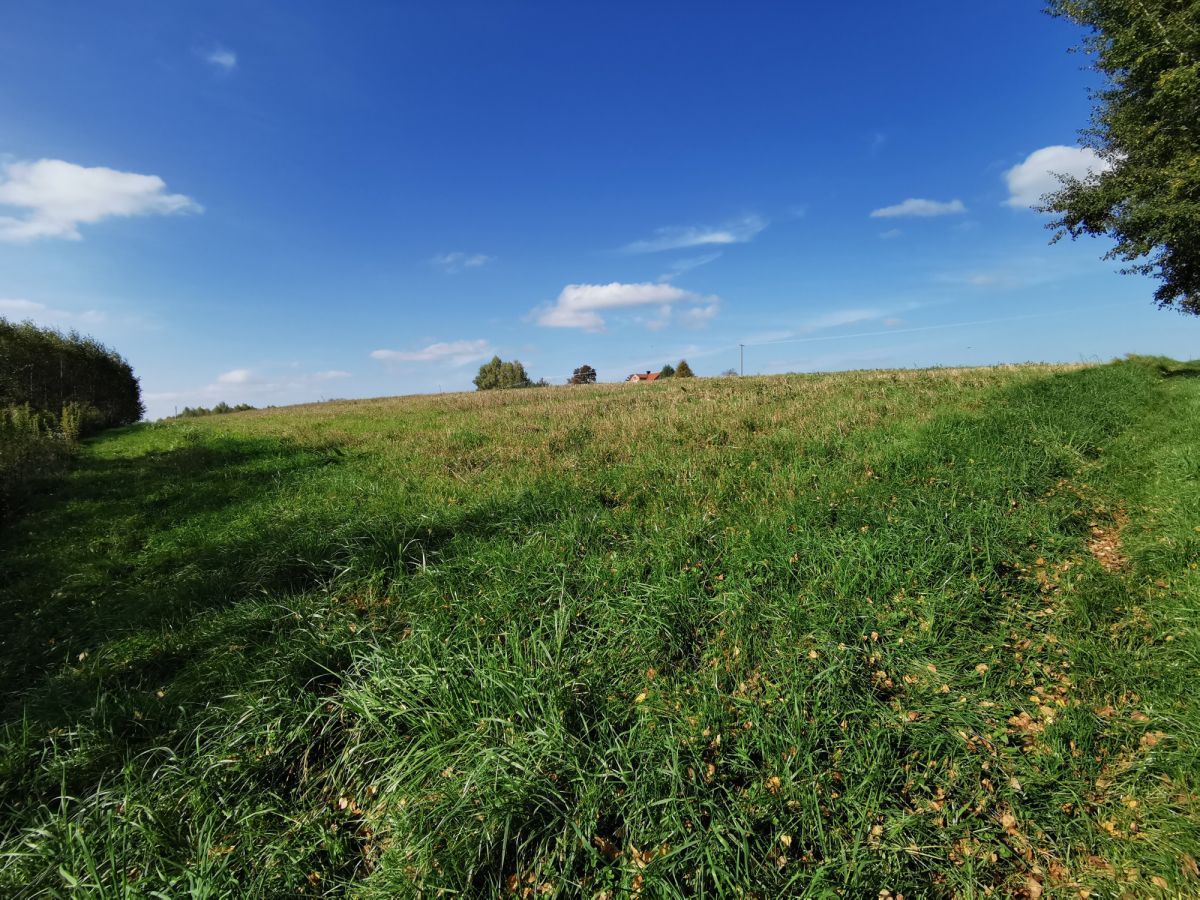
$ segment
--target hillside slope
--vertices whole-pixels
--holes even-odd
[[[1200,592],[1200,369],[1145,359],[1092,368],[1018,367],[687,381],[324,404],[135,427],[90,442],[72,472],[0,537],[0,683],[6,687],[0,757],[0,892],[24,897],[86,889],[107,895],[336,895],[717,896],[1025,894],[1030,897],[1200,892],[1196,611]]]

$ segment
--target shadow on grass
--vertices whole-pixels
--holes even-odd
[[[358,585],[367,577],[386,587],[452,556],[454,541],[518,540],[521,533],[562,513],[538,488],[466,508],[447,509],[438,520],[364,508],[354,501],[355,487],[339,469],[345,457],[340,448],[306,446],[278,439],[207,438],[205,443],[115,458],[85,452],[68,476],[41,497],[0,538],[0,723],[31,716],[40,728],[64,726],[89,712],[101,692],[113,696],[165,685],[188,670],[187,682],[210,699],[236,689],[255,670],[253,659],[269,657],[298,627],[285,607],[329,586],[350,570]],[[278,667],[287,681],[303,684],[337,663],[298,659]]]
[[[245,533],[239,545],[212,540],[241,509],[261,502],[298,476],[337,461],[336,454],[277,441],[224,438],[218,442],[115,458],[86,453],[77,459],[68,475],[44,485],[41,494],[0,535],[0,688],[9,699],[26,691],[36,673],[65,660],[106,639],[144,627],[176,621],[205,604],[223,604],[238,581],[245,578],[244,561],[275,535]],[[222,555],[221,566],[205,570],[215,553]]]
[[[1191,378],[1200,377],[1200,363],[1188,363],[1165,369],[1162,372],[1163,376],[1169,378]]]

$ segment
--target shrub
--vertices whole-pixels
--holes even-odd
[[[498,356],[494,356],[491,360],[481,366],[478,373],[473,382],[478,390],[486,390],[531,387],[532,383],[522,363],[517,360],[506,362],[501,360]]]
[[[128,362],[116,352],[92,338],[73,332],[65,333],[28,322],[16,323],[0,318],[0,407],[20,407],[27,404],[34,410],[57,418],[68,404],[76,403],[95,411],[87,416],[100,428],[131,424],[142,417],[144,409],[140,396],[140,385]]]
[[[16,503],[34,492],[38,481],[42,476],[58,471],[70,451],[70,443],[56,427],[53,418],[37,411],[27,404],[0,408],[0,522],[9,518]]]

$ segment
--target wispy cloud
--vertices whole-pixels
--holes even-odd
[[[0,298],[0,317],[18,321],[29,320],[45,325],[81,324],[94,325],[107,320],[105,314],[96,310],[87,310],[76,312],[53,308],[45,304],[21,298]]]
[[[986,259],[957,270],[944,271],[933,276],[935,283],[976,288],[1005,289],[1034,287],[1069,280],[1096,269],[1097,263],[1089,258],[1063,256],[1059,255],[1046,256],[1036,255]]]
[[[965,213],[967,209],[961,200],[957,199],[946,202],[916,198],[908,198],[901,203],[876,209],[870,213],[870,218],[923,217],[933,217]]]
[[[0,241],[17,243],[42,238],[80,239],[79,226],[114,217],[201,212],[202,207],[186,195],[167,193],[165,182],[157,176],[124,172],[104,167],[86,167],[59,160],[8,162],[0,175],[0,207],[11,207],[24,212],[19,216],[0,215]]]
[[[1044,196],[1057,190],[1062,186],[1058,174],[1084,180],[1094,174],[1100,174],[1111,168],[1111,164],[1092,149],[1059,145],[1053,145],[1034,151],[1024,161],[1005,172],[1005,178],[1010,194],[1006,205],[1019,208],[1027,208],[1039,205]]]
[[[352,373],[341,370],[328,370],[315,373],[313,377],[319,380],[324,381],[342,379],[352,377]]]
[[[230,73],[237,68],[238,60],[236,53],[225,47],[218,45],[211,48],[203,54],[204,60],[219,72]]]
[[[606,284],[573,284],[565,286],[554,303],[533,312],[537,324],[548,327],[579,328],[591,331],[602,331],[606,323],[601,312],[652,306],[659,307],[659,316],[651,322],[663,323],[658,325],[647,323],[652,328],[662,328],[670,319],[671,306],[678,303],[698,304],[713,307],[707,318],[715,314],[719,299],[715,297],[707,297],[664,283],[613,283]]]
[[[370,354],[371,358],[387,362],[410,362],[447,363],[453,366],[461,366],[477,360],[485,359],[494,353],[490,343],[484,339],[432,343],[418,350],[404,351],[385,349],[374,350]]]
[[[708,264],[723,256],[723,251],[716,251],[706,254],[677,260],[671,264],[667,271],[658,277],[658,282],[668,282],[691,270]]]
[[[708,226],[663,227],[655,230],[653,237],[625,245],[622,250],[627,253],[651,253],[703,246],[736,244],[749,242],[767,227],[767,221],[758,215],[748,215],[718,227]]]
[[[850,307],[842,309],[831,310],[815,314],[789,328],[748,336],[743,340],[747,346],[764,345],[779,343],[791,343],[801,339],[807,340],[812,335],[825,331],[829,331],[870,322],[886,322],[899,310],[895,308],[861,307]],[[916,304],[907,304],[903,309],[913,309]]]
[[[898,228],[893,228],[880,233],[880,238],[886,240],[892,240],[898,238],[904,234],[903,230]]]
[[[449,274],[454,274],[466,269],[479,268],[495,260],[495,257],[479,253],[468,253],[459,251],[435,255],[429,260],[430,264]]]

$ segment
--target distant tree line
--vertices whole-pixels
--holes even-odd
[[[30,322],[14,323],[0,317],[0,408],[24,407],[56,421],[69,409],[86,419],[86,431],[130,424],[141,419],[144,413],[139,382],[128,362],[118,353],[92,338],[74,332],[64,333],[55,329],[39,327]]]
[[[185,407],[177,414],[177,418],[197,417],[253,410],[257,408],[245,403],[230,405],[222,401],[215,404],[212,408],[198,407]]]
[[[504,361],[497,355],[481,366],[473,382],[478,390],[506,389],[549,386],[544,378],[535,382],[531,380],[523,364],[518,360]],[[572,375],[567,379],[567,385],[582,385],[597,384],[598,374],[595,368],[585,363],[572,371]],[[681,359],[677,365],[666,364],[659,373],[659,378],[685,378],[696,377],[686,359]]]

